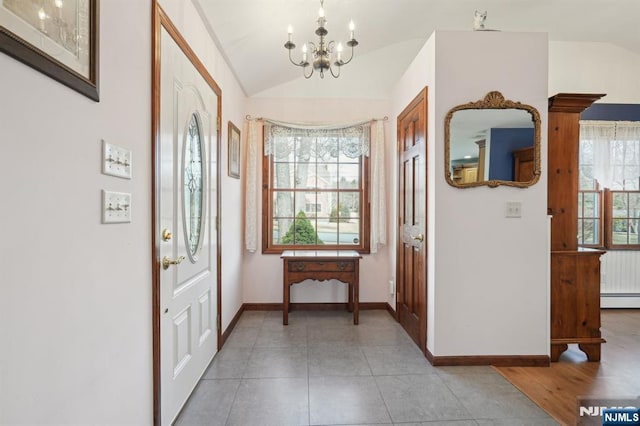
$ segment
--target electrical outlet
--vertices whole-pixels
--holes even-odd
[[[111,223],[124,223],[131,222],[131,194],[102,190],[103,200],[103,210],[102,221],[104,224]]]
[[[507,202],[506,205],[506,212],[505,217],[510,218],[520,218],[522,213],[521,210],[521,203],[519,202]]]
[[[395,290],[394,280],[393,278],[388,281],[389,285],[389,294],[392,295],[394,294]]]
[[[102,173],[108,175],[129,179],[131,179],[132,173],[132,154],[131,150],[109,143],[103,140],[103,164]]]

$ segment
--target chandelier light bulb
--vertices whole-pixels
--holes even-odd
[[[55,0],[55,2],[54,2],[56,7],[60,9],[61,8],[63,7],[63,0]]]
[[[337,62],[340,62],[341,60],[343,50],[343,46],[341,42],[339,42],[337,46]]]
[[[43,21],[45,20],[47,16],[45,11],[44,8],[41,7],[38,12],[38,16],[41,21]]]
[[[349,30],[352,31],[356,30],[355,29],[355,26],[353,20],[350,20],[349,26]]]
[[[320,18],[324,18],[325,16],[325,12],[323,7],[320,7],[319,11],[318,13]]]
[[[290,36],[293,32],[293,27],[290,25],[288,25],[287,31]]]

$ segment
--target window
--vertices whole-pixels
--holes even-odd
[[[263,162],[263,253],[279,253],[286,249],[354,249],[367,253],[369,249],[369,206],[368,197],[369,185],[368,172],[369,162],[368,158],[369,126],[358,126],[354,128],[329,130],[294,129],[275,125],[265,126],[265,153]]]
[[[602,218],[602,191],[599,190],[599,186],[597,180],[593,178],[594,162],[594,141],[582,139],[580,142],[579,153],[579,182],[578,205],[578,244],[587,247],[599,247],[603,245],[602,236],[603,223]]]
[[[578,196],[578,238],[580,246],[595,247],[601,246],[602,225],[601,202],[600,204],[601,195],[600,191],[594,190],[580,190]]]
[[[322,212],[322,204],[312,203],[307,203],[305,207],[305,212],[315,214],[319,212]]]
[[[581,126],[581,134],[579,164],[578,225],[578,245],[589,247],[601,247],[609,249],[631,249],[640,250],[639,228],[640,220],[640,122],[596,122],[582,121]]]

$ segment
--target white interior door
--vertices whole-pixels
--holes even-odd
[[[163,26],[161,33],[160,96],[160,115],[159,178],[160,198],[157,205],[160,215],[160,268],[161,414],[162,424],[170,425],[194,388],[206,367],[217,351],[217,238],[215,225],[217,210],[217,112],[218,100],[215,92]]]

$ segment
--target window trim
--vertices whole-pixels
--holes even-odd
[[[274,189],[272,169],[273,163],[273,155],[262,155],[262,254],[280,254],[286,250],[354,250],[362,254],[370,254],[370,190],[369,157],[363,154],[360,180],[362,183],[362,187],[360,199],[360,208],[361,212],[360,219],[360,237],[361,244],[352,246],[338,245],[274,245],[271,230],[271,220],[273,216],[273,195]],[[267,134],[263,134],[263,153],[266,135]],[[305,191],[306,192],[313,191],[313,188]]]
[[[601,238],[599,244],[584,244],[579,242],[578,246],[583,247],[607,250],[632,251],[640,251],[640,243],[636,244],[615,244],[613,241],[613,236],[612,232],[613,228],[613,193],[640,193],[640,190],[611,190],[606,188],[603,190],[579,190],[578,193],[600,193],[599,201],[600,219],[600,226]]]
[[[609,250],[640,250],[640,243],[636,244],[615,244],[613,241],[613,195],[616,193],[640,193],[640,190],[615,190],[605,189],[604,191],[605,217],[606,225],[605,243],[604,241],[605,247]],[[626,219],[624,218],[616,218],[619,219]]]
[[[578,193],[581,194],[590,193],[594,193],[598,194],[598,207],[597,205],[598,214],[597,218],[586,218],[587,219],[597,219],[599,224],[598,228],[599,236],[598,243],[594,244],[585,244],[579,242],[579,246],[583,247],[600,249],[604,248],[606,235],[605,216],[603,198],[604,198],[604,194],[602,190],[598,189],[598,185],[596,183],[596,189],[588,190],[579,190]],[[578,220],[583,219],[584,221],[585,217],[579,216]],[[584,197],[583,199],[583,205],[584,203]],[[579,211],[582,209],[579,207]]]

